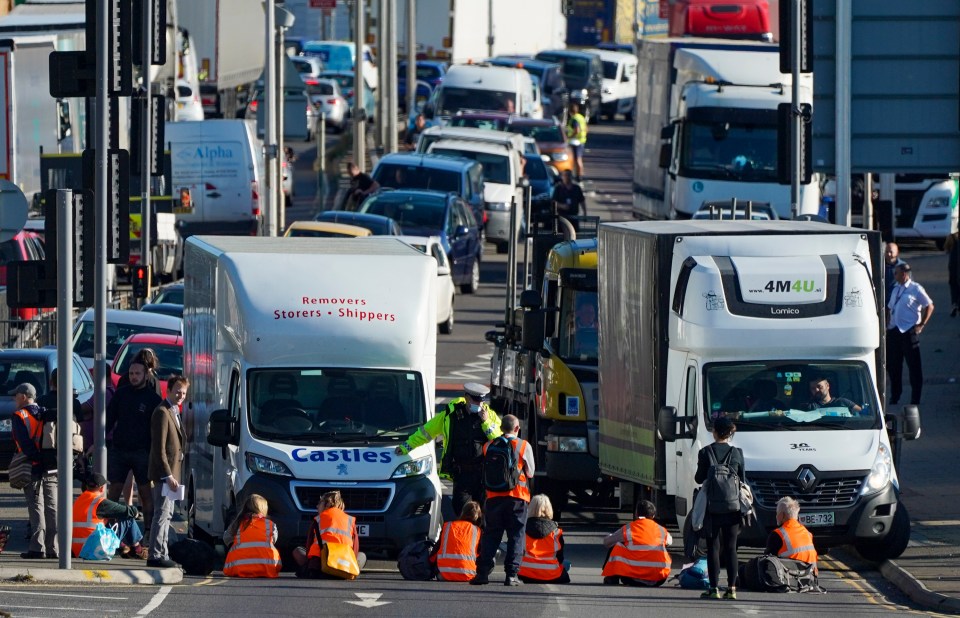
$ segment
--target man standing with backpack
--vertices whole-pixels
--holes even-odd
[[[742,450],[729,444],[736,430],[733,421],[726,417],[714,419],[713,428],[714,443],[701,449],[698,454],[698,466],[695,476],[695,481],[702,484],[700,491],[707,492],[707,510],[702,533],[707,540],[708,550],[708,573],[710,588],[702,594],[701,598],[721,599],[718,586],[721,553],[725,558],[728,588],[722,598],[735,600],[738,568],[737,541],[741,524],[740,499],[740,483],[744,481],[744,460]],[[721,552],[721,536],[723,547]]]
[[[531,499],[530,483],[534,477],[535,467],[533,451],[528,442],[519,438],[519,420],[513,415],[505,415],[501,421],[502,436],[493,439],[483,447],[483,480],[486,487],[486,504],[484,508],[485,527],[482,535],[480,555],[477,564],[477,575],[469,583],[475,585],[489,584],[489,576],[493,569],[495,555],[504,533],[507,532],[507,548],[504,565],[506,575],[504,586],[517,586],[521,584],[518,574],[524,546],[527,506]]]

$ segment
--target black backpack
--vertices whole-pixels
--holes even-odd
[[[186,574],[196,576],[207,576],[217,568],[220,562],[219,556],[214,548],[203,541],[192,539],[183,539],[169,545],[169,555],[172,560],[180,564]]]
[[[519,482],[520,473],[517,450],[513,445],[514,440],[501,436],[488,443],[483,463],[483,478],[485,486],[488,490],[498,492],[509,491],[515,488]]]
[[[711,463],[704,486],[707,492],[707,511],[712,514],[720,514],[740,512],[740,480],[735,468],[730,463],[735,447],[730,447],[727,453],[719,462],[712,446],[706,450]]]
[[[810,592],[822,593],[826,591],[819,585],[815,565],[797,560],[766,555],[753,558],[740,566],[738,580],[743,588],[754,591],[782,593],[793,592],[797,593]]]
[[[419,540],[406,545],[401,551],[398,557],[398,570],[405,580],[420,581],[426,581],[434,579],[438,573],[436,567],[429,559],[435,544],[432,540]]]

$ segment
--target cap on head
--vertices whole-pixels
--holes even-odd
[[[88,486],[102,487],[106,485],[108,481],[102,474],[94,472],[88,475],[85,480],[85,484]]]
[[[31,399],[36,399],[37,394],[36,389],[32,384],[28,383],[21,383],[14,389],[13,394],[22,394],[26,396]]]
[[[477,400],[483,400],[489,397],[490,389],[486,386],[475,382],[465,383],[464,386],[465,393],[470,397]]]

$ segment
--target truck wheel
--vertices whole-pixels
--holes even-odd
[[[477,292],[479,288],[480,271],[479,266],[479,260],[474,260],[472,268],[469,282],[461,285],[461,292],[465,294],[473,294]]]
[[[196,518],[196,509],[195,492],[191,484],[188,494],[189,505],[187,513],[188,525],[188,537],[203,542],[213,547],[215,543],[214,537],[210,535],[197,525]]]
[[[886,537],[879,541],[863,541],[855,543],[855,547],[862,557],[872,561],[881,562],[899,557],[907,547],[910,537],[910,520],[908,512],[901,501],[896,508],[891,529]]]

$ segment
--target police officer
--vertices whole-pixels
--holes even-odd
[[[486,497],[482,476],[483,446],[489,441],[501,435],[501,419],[488,405],[489,387],[471,382],[464,385],[465,395],[449,402],[444,410],[408,437],[406,441],[397,447],[396,453],[400,455],[408,454],[412,450],[433,440],[439,435],[443,434],[444,448],[443,459],[439,468],[440,475],[453,479],[453,510],[457,514],[470,499],[482,503]]]

